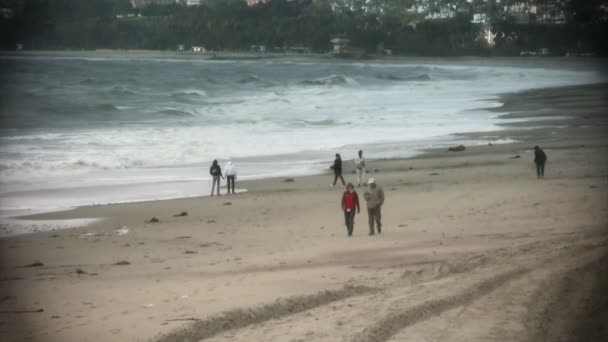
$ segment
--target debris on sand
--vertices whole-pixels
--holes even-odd
[[[178,214],[172,215],[175,217],[181,217],[186,216],[189,214],[185,211],[182,212]]]
[[[456,145],[458,146],[450,147],[448,150],[448,151],[453,152],[465,151],[466,149],[467,148],[463,145]]]
[[[24,268],[26,268],[41,267],[45,265],[43,263],[39,261],[35,261],[35,262],[25,265],[19,267]]]
[[[129,230],[127,226],[123,226],[120,228],[115,230],[115,231],[117,234],[118,235],[125,235],[129,233]]]
[[[229,206],[233,204],[230,202],[224,202],[223,205],[225,206]]]
[[[295,179],[293,178],[288,178],[284,179],[284,182],[295,182]]]
[[[510,158],[511,159],[518,159],[522,157],[520,155],[516,155]]]
[[[155,218],[157,217],[152,217],[151,219],[146,222],[149,223],[156,223],[160,222],[159,219]]]
[[[117,266],[124,265],[130,265],[131,263],[127,261],[123,260],[121,261],[119,261],[113,264],[114,265],[119,265]]]
[[[434,173],[429,173],[430,176],[434,176],[439,175],[439,173],[433,172]]]
[[[44,309],[40,308],[41,309],[33,310],[24,310],[6,311],[0,311],[0,314],[16,314],[35,313],[39,313],[44,312]]]
[[[187,250],[183,253],[186,254],[197,254],[198,252],[191,250]]]
[[[207,221],[208,224],[215,223],[216,223],[216,221],[212,219],[208,220]]]

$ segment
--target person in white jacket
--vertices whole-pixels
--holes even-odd
[[[230,161],[228,161],[225,167],[225,169],[224,174],[227,180],[227,193],[230,194],[230,193],[234,194],[235,192],[235,180],[237,176],[237,171],[235,165]]]

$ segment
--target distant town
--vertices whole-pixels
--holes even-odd
[[[352,57],[392,55],[582,55],[607,55],[607,48],[603,41],[608,33],[608,0],[575,1],[571,0],[275,0],[0,0],[0,24],[4,37],[1,48],[5,50],[54,49],[153,49],[204,54],[229,50],[261,53],[330,54],[340,57]]]

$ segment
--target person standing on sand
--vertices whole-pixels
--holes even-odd
[[[381,218],[381,207],[385,201],[384,193],[381,187],[376,185],[374,177],[368,180],[369,188],[365,191],[364,196],[367,203],[368,216],[369,220],[369,235],[374,235],[374,221],[376,222],[378,234],[381,234],[382,227]]]
[[[227,181],[227,193],[230,194],[230,193],[235,194],[235,180],[237,176],[237,171],[235,165],[230,161],[228,161],[225,167],[225,173],[224,171]]]
[[[365,159],[363,156],[363,152],[364,151],[360,150],[358,152],[358,156],[355,160],[355,164],[356,168],[357,176],[358,187],[362,186],[361,185],[361,180],[365,178],[366,170],[365,163]]]
[[[535,146],[534,149],[535,157],[534,161],[536,165],[537,174],[537,178],[544,178],[544,171],[545,163],[547,159],[547,157],[543,150],[538,146]]]
[[[212,186],[211,195],[212,197],[216,186],[217,184],[217,194],[219,197],[220,193],[220,177],[223,178],[222,172],[217,160],[214,160],[210,169],[209,172],[212,177]]]
[[[345,222],[347,229],[348,236],[352,236],[354,226],[355,208],[358,214],[360,211],[360,207],[358,195],[354,188],[353,184],[349,182],[346,187],[346,191],[342,194],[341,207],[344,213]]]
[[[339,177],[343,185],[345,185],[345,182],[342,175],[342,161],[340,155],[341,154],[336,154],[335,157],[334,164],[329,168],[333,169],[335,175],[334,180],[332,184],[329,186],[334,187]]]

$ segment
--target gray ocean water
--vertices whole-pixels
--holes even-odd
[[[406,157],[424,148],[449,145],[453,140],[450,133],[499,130],[501,120],[486,108],[499,106],[497,94],[535,88],[602,82],[605,77],[592,71],[438,64],[314,63],[271,61],[212,61],[171,59],[4,57],[0,59],[1,80],[0,85],[0,209],[5,211],[22,210],[47,210],[82,205],[204,195],[208,192],[208,170],[211,160],[235,160],[242,179],[309,174],[326,169],[335,152],[341,152],[344,159],[352,159],[359,148],[365,149],[368,158]]]

